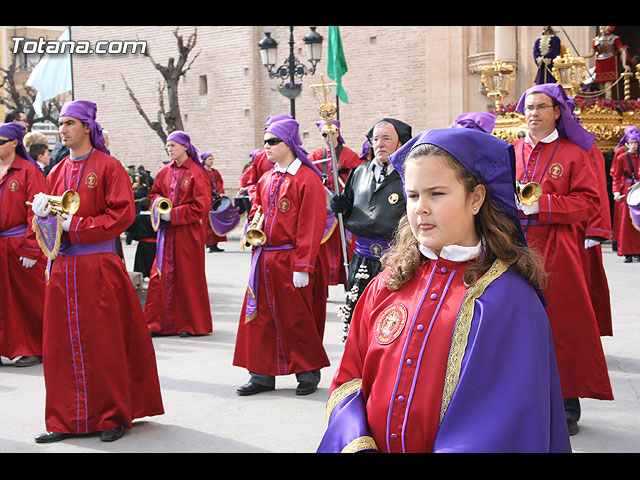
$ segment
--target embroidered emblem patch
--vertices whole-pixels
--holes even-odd
[[[185,178],[183,182],[183,187],[186,188],[188,187],[189,183],[189,178]]]
[[[8,187],[9,191],[17,191],[19,186],[19,182],[15,179],[10,182],[9,181]]]
[[[383,246],[377,243],[373,243],[370,247],[370,253],[379,258],[382,254],[383,252]]]
[[[398,194],[394,192],[395,193],[390,194],[388,198],[388,202],[392,205],[397,203],[399,199],[399,195]]]
[[[561,163],[553,163],[549,168],[549,173],[552,178],[557,179],[563,176],[564,169]]]
[[[278,206],[279,210],[284,213],[290,210],[290,202],[287,198],[283,198],[279,201]]]
[[[85,181],[85,185],[89,188],[95,188],[97,185],[97,176],[93,171],[86,176]]]
[[[401,304],[394,304],[386,308],[381,312],[376,321],[374,331],[374,335],[378,343],[382,345],[390,344],[392,342],[400,335],[407,321],[407,310],[405,306]]]

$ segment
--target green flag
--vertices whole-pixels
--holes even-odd
[[[348,98],[346,93],[342,86],[342,76],[348,71],[347,66],[342,45],[339,28],[338,26],[329,26],[328,41],[328,50],[327,73],[329,77],[337,83],[337,93],[339,97],[344,103],[348,103]]]

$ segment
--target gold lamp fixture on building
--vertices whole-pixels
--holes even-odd
[[[508,95],[512,83],[514,79],[514,72],[513,66],[503,63],[497,57],[494,62],[489,66],[485,66],[482,70],[481,79],[487,90],[487,97],[494,99],[496,110],[499,110],[502,106],[502,99]]]
[[[579,92],[581,83],[583,83],[586,72],[585,60],[581,57],[575,57],[568,49],[564,55],[555,57],[553,64],[552,73],[564,89],[568,96],[574,96]]]

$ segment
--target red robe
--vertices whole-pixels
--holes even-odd
[[[205,229],[208,222],[207,218],[211,203],[211,187],[204,169],[189,158],[180,166],[173,161],[161,168],[156,176],[150,195],[152,204],[160,197],[168,198],[172,202],[171,221],[167,224],[163,250],[163,263],[160,274],[157,269],[158,252],[150,277],[145,306],[145,317],[150,331],[165,335],[177,334],[183,331],[197,335],[211,333],[213,328],[211,310],[205,270]],[[162,247],[157,244],[157,252]]]
[[[42,356],[42,320],[44,305],[44,272],[46,260],[39,247],[32,226],[33,210],[24,202],[31,201],[37,193],[46,192],[44,175],[36,165],[17,155],[0,182],[0,355],[10,358],[21,356]],[[2,239],[1,234],[22,225],[27,229],[24,234]],[[20,256],[38,260],[32,268],[24,268]]]
[[[212,186],[211,189],[221,195],[225,195],[224,186],[222,177],[218,170],[214,169],[209,170],[205,170]],[[211,227],[210,223],[207,218],[206,224],[205,222],[206,236],[205,245],[210,246],[214,245],[220,242],[227,242],[227,236],[220,236],[215,233]]]
[[[332,225],[322,241],[320,252],[323,265],[323,272],[327,285],[347,284],[347,277],[344,262],[341,235],[338,229],[339,227],[338,219],[328,211],[328,215],[333,219]],[[339,191],[342,191],[349,172],[364,161],[352,150],[343,146],[339,154],[338,163],[338,169],[342,172],[338,175],[342,181]],[[327,162],[320,164],[316,164],[319,170],[326,173],[326,186],[331,192],[335,192],[332,163]],[[309,158],[313,162],[329,157],[326,147],[313,151]],[[350,259],[355,248],[355,243],[351,238],[346,237],[347,252]],[[327,194],[327,204],[329,199]]]
[[[599,202],[598,183],[589,154],[580,147],[564,139],[558,139],[549,143],[538,142],[534,149],[524,138],[514,143],[516,158],[516,179],[524,181],[536,181],[542,184],[543,194],[539,202],[539,214],[526,216],[521,213],[521,220],[528,245],[542,253],[545,269],[549,274],[548,283],[543,293],[548,303],[546,310],[551,324],[564,398],[581,398],[613,399],[606,363],[600,339],[598,324],[590,298],[580,252],[584,247],[584,238],[580,231],[585,221],[598,212]]]
[[[123,262],[116,253],[95,253],[70,256],[59,254],[53,262],[46,291],[44,312],[43,363],[46,391],[46,426],[48,431],[68,433],[88,433],[110,429],[120,425],[130,428],[133,418],[164,414],[153,345],[145,324],[140,302]],[[51,170],[46,180],[51,195],[60,195],[71,187],[80,194],[80,207],[73,219],[68,233],[63,233],[62,242],[69,241],[72,246],[87,246],[101,242],[112,242],[133,223],[135,216],[134,198],[129,176],[118,160],[96,149],[87,157],[73,161],[68,156]]]
[[[239,183],[239,187],[247,187],[247,193],[253,202],[255,196],[257,183],[260,178],[273,167],[273,163],[267,158],[265,151],[262,148],[254,157],[250,165],[242,173]]]
[[[612,323],[610,293],[606,272],[603,265],[601,244],[588,248],[582,248],[580,251],[583,257],[583,267],[585,272],[591,300],[598,323],[601,336],[612,336]],[[603,154],[597,147],[593,146],[589,153],[597,176],[600,204],[597,213],[590,217],[585,224],[584,237],[598,237],[603,241],[611,238],[611,219],[607,187],[605,160]],[[577,243],[580,244],[580,237]]]
[[[621,194],[625,197],[618,201],[614,202],[614,222],[616,223],[617,243],[617,253],[619,256],[640,254],[640,232],[634,227],[630,217],[628,205],[626,202],[626,196],[634,181],[632,177],[635,177],[636,181],[640,179],[640,155],[631,153],[625,148],[621,148],[616,153],[612,162],[610,172],[612,179],[612,192]],[[628,153],[633,166],[633,172],[629,165],[629,161],[626,154]]]
[[[325,224],[325,197],[321,180],[310,168],[302,164],[294,175],[270,172],[258,180],[251,218],[260,204],[265,215],[263,230],[268,238],[265,247],[292,245],[294,249],[263,250],[260,256],[257,295],[257,311],[254,318],[247,319],[247,298],[250,293],[245,294],[237,335],[233,365],[246,368],[251,372],[267,375],[284,375],[315,370],[329,365],[329,360],[323,346],[323,339],[326,308],[326,293],[323,280],[318,277],[318,253]],[[294,287],[292,280],[294,271],[309,272],[309,285],[301,288]]]

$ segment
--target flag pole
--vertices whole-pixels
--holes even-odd
[[[71,96],[72,100],[75,100],[74,93],[74,86],[73,69],[73,65],[72,54],[70,50],[69,56],[70,66],[71,86]],[[71,26],[68,26],[69,34],[69,39],[71,42],[72,38],[71,32]]]

